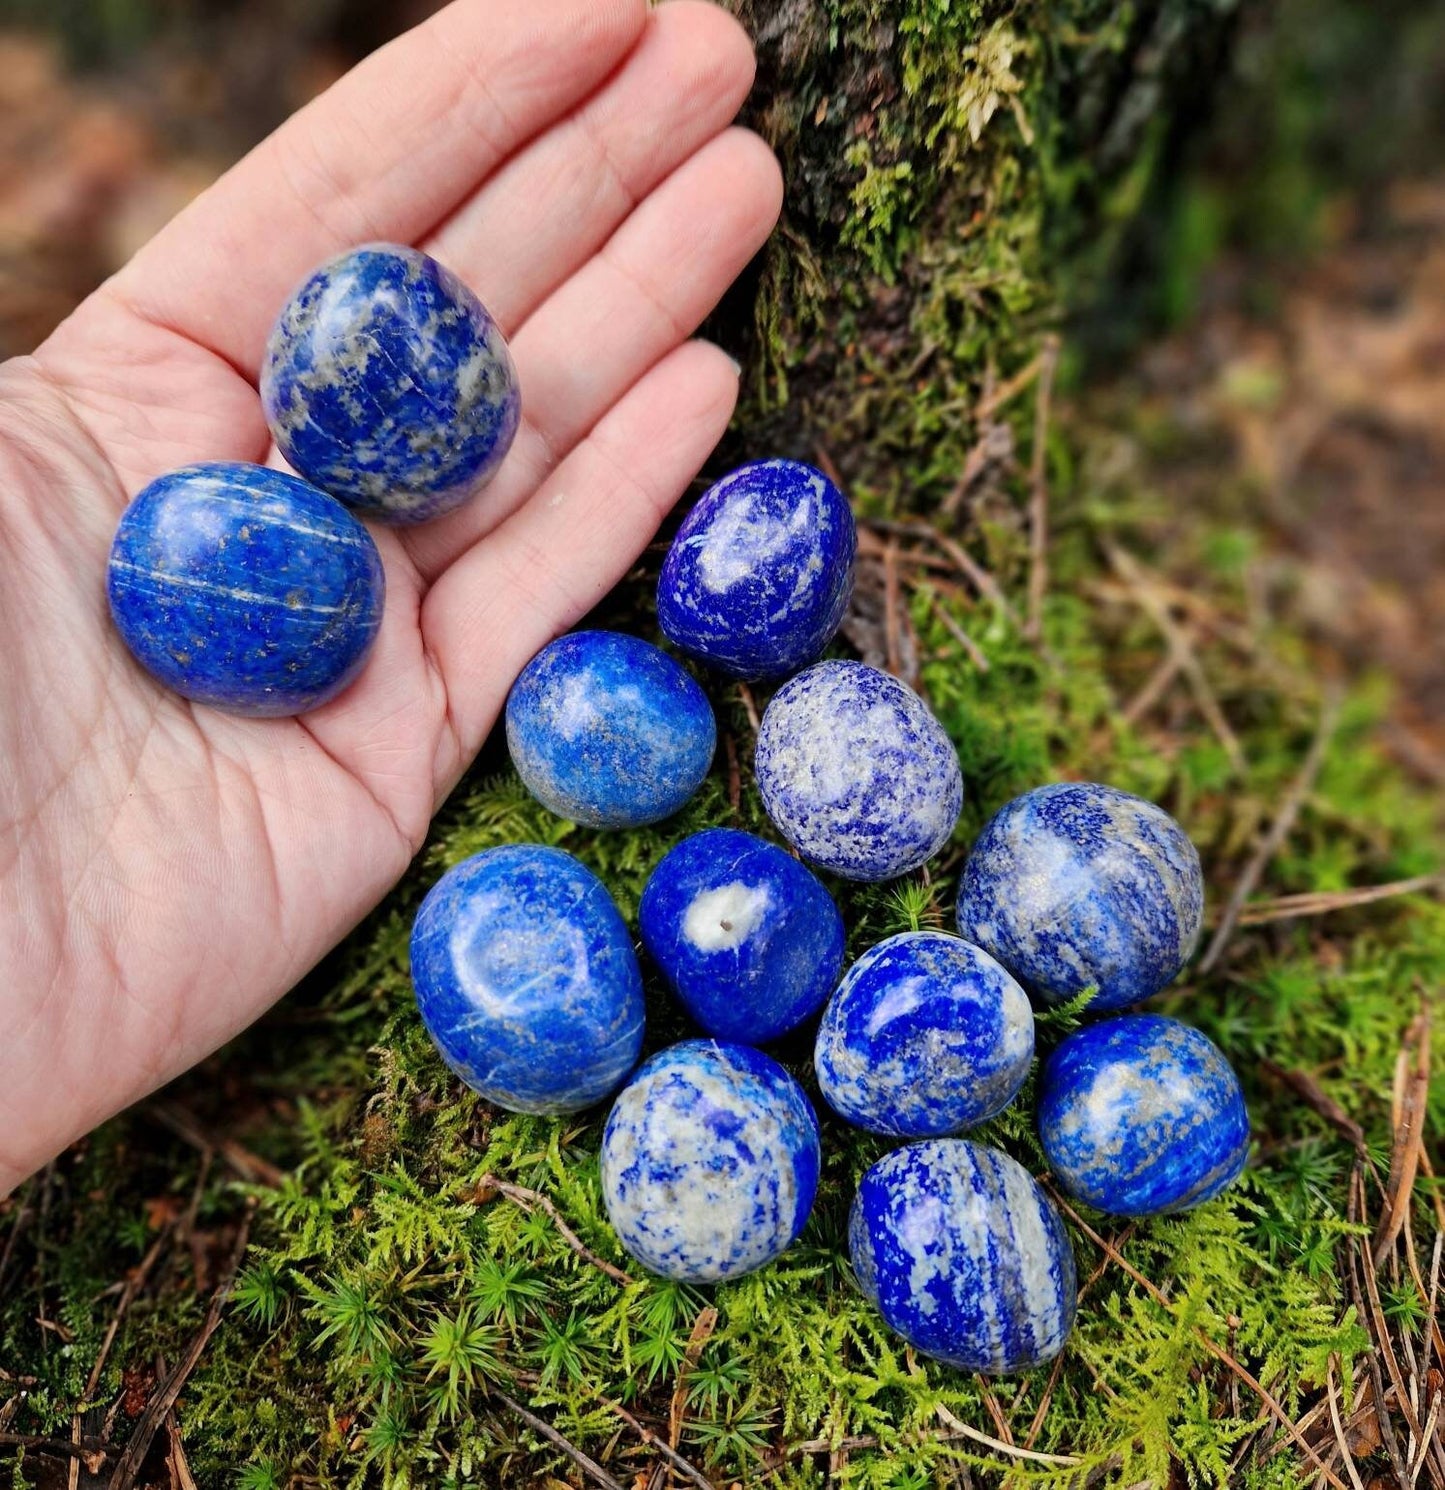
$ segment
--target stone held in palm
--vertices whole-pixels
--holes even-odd
[[[520,393],[513,363],[502,332],[475,294],[450,270],[415,248],[378,242],[343,253],[317,268],[286,302],[268,339],[259,384],[266,420],[282,454],[307,479],[367,515],[387,523],[412,524],[438,517],[464,503],[492,478],[511,446],[520,423]]]
[[[381,559],[370,535],[346,508],[318,489],[287,473],[245,463],[217,462],[192,465],[162,476],[142,490],[123,511],[108,559],[107,594],[115,626],[136,660],[161,684],[192,701],[253,718],[288,716],[313,710],[342,692],[360,674],[381,625],[385,587]]]

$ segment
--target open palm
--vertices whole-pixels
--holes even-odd
[[[214,1049],[271,1004],[388,890],[422,841],[432,812],[475,754],[522,663],[597,601],[633,561],[725,428],[737,395],[736,369],[718,349],[687,339],[772,228],[782,194],[776,164],[759,139],[728,126],[752,81],[752,50],[738,25],[710,4],[679,0],[649,12],[644,0],[460,0],[364,63],[247,157],[74,314],[32,357],[0,366],[0,1196],[82,1132]],[[329,254],[370,239],[418,244],[459,272],[509,333],[523,392],[523,426],[498,478],[471,505],[425,528],[376,532],[387,573],[386,620],[362,679],[334,702],[297,720],[231,718],[164,692],[136,667],[110,626],[103,589],[107,548],[125,500],[162,471],[202,459],[267,460],[269,444],[254,383],[269,322],[296,281]]]

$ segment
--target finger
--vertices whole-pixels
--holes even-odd
[[[744,28],[716,5],[695,0],[675,0],[650,13],[642,37],[621,68],[580,107],[507,161],[422,247],[452,267],[478,294],[509,335],[560,284],[590,257],[653,188],[732,121],[750,89],[756,63]]]
[[[627,571],[725,431],[739,391],[736,367],[720,350],[704,342],[688,342],[653,368],[564,461],[532,500],[452,566],[427,594],[421,612],[423,640],[446,688],[455,736],[463,761],[475,751],[498,714],[506,692],[497,680],[512,678],[538,649],[588,611]]]
[[[368,58],[274,133],[169,225],[111,282],[109,290],[143,317],[202,344],[254,379],[267,334],[284,299],[308,270],[336,251],[369,240],[419,241],[512,153],[591,93],[628,54],[644,28],[647,0],[454,0],[446,9]]]
[[[459,555],[518,508],[573,446],[650,368],[693,333],[769,235],[781,206],[782,187],[778,164],[762,140],[743,129],[728,130],[697,153],[635,210],[604,248],[539,308],[512,341],[523,398],[523,423],[497,479],[477,499],[443,520],[407,533],[407,549],[426,581],[435,580]]]

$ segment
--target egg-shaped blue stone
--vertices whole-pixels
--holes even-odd
[[[288,716],[314,709],[339,693],[360,673],[381,623],[384,600],[384,573],[374,541],[353,515],[325,493],[289,474],[241,462],[191,465],[161,477],[142,490],[124,510],[108,557],[107,592],[115,627],[138,662],[164,686],[196,702],[252,717]]]
[[[514,765],[526,786],[543,805],[560,816],[591,827],[621,828],[645,825],[672,815],[690,799],[708,772],[717,740],[712,708],[701,688],[674,659],[641,639],[617,632],[585,631],[563,635],[538,653],[517,678],[506,705],[506,736]]]
[[[342,254],[317,268],[286,302],[269,337],[261,372],[260,388],[265,415],[280,452],[306,479],[383,522],[419,523],[456,508],[492,477],[513,441],[520,420],[520,394],[509,350],[497,325],[471,290],[444,266],[413,248],[374,243]]]
[[[856,531],[848,500],[822,472],[797,461],[777,459],[748,463],[718,481],[699,500],[682,525],[664,561],[657,591],[658,619],[664,633],[677,646],[721,672],[748,679],[783,676],[815,660],[835,634],[847,609],[853,583]]]
[[[980,949],[956,937],[932,930],[898,934],[869,949],[855,962],[827,1005],[816,1038],[815,1067],[822,1095],[841,1116],[858,1127],[886,1135],[915,1138],[938,1137],[958,1132],[995,1116],[1011,1102],[1029,1073],[1034,1047],[1034,1019],[1027,995],[1007,971]]]
[[[449,870],[428,893],[416,917],[411,938],[411,970],[421,1017],[444,1059],[464,1082],[490,1101],[511,1111],[539,1114],[569,1113],[588,1107],[612,1092],[638,1059],[644,1028],[643,983],[628,928],[600,880],[569,854],[553,848],[522,844],[484,851]]]
[[[1039,1134],[1050,1167],[1068,1193],[1096,1208],[1119,1216],[1140,1217],[1182,1210],[1217,1196],[1238,1178],[1247,1160],[1250,1129],[1240,1082],[1221,1050],[1201,1032],[1163,1015],[1140,1014],[1114,1017],[1079,1029],[1056,1048],[1043,1068],[1038,1115]]]
[[[1056,1357],[1070,1333],[1076,1312],[1077,1282],[1072,1248],[1056,1208],[1021,1164],[995,1149],[961,1139],[937,1139],[895,1149],[872,1166],[861,1179],[850,1216],[848,1249],[862,1293],[875,1304],[887,1324],[917,1349],[955,1367],[998,1375],[1028,1369]]]
[[[797,1238],[807,1220],[817,1188],[821,1155],[817,1121],[801,1086],[779,1063],[750,1047],[696,1039],[675,1045],[648,1059],[618,1097],[605,1127],[601,1155],[601,1178],[606,1209],[625,1249],[647,1268],[663,1277],[689,1283],[708,1283],[735,1278],[771,1263]]]
[[[643,942],[685,1008],[708,1035],[745,1044],[764,1044],[795,1028],[824,1004],[842,967],[845,940],[842,919],[832,897],[812,873],[780,848],[745,832],[717,827],[688,837],[665,855],[648,880],[641,899],[639,917]]]
[[[1104,785],[1065,782],[1039,788],[1010,801],[984,826],[962,873],[958,903],[959,934],[990,952],[1040,1001],[1057,1004],[1095,987],[1090,1011],[1118,1009],[1151,997],[1175,979],[1192,953],[1203,917],[1203,878],[1197,850],[1175,820],[1156,804]]]
[[[887,673],[856,661],[824,661],[797,675],[780,689],[765,711],[755,753],[755,772],[766,810],[783,835],[808,859],[846,878],[871,882],[889,879],[918,868],[949,840],[962,804],[963,782],[956,754],[945,731],[915,692]]]

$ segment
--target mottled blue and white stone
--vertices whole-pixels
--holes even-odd
[[[447,1064],[482,1097],[510,1111],[538,1114],[571,1113],[592,1105],[613,1091],[637,1061],[645,1026],[641,976],[628,928],[600,880],[565,851],[536,845],[509,845],[480,853],[449,870],[426,896],[416,918],[411,939],[411,970],[421,1017]]]
[[[739,1277],[776,1260],[799,1235],[810,1213],[817,1186],[821,1155],[817,1121],[801,1086],[777,1062],[747,1046],[694,1039],[671,1047],[648,1060],[618,1097],[604,1131],[601,1155],[602,1190],[609,1216],[625,1249],[653,1273],[685,1283],[710,1283]]]
[[[412,248],[374,243],[345,253],[320,266],[289,298],[268,338],[259,386],[265,415],[280,452],[305,478],[382,522],[416,523],[439,516],[463,503],[493,476],[513,441],[520,419],[520,393],[508,348],[496,323],[468,287],[435,260]]]
[[[1141,1217],[1182,1210],[1217,1196],[1238,1178],[1247,1160],[1250,1133],[1246,1106],[1238,1078],[1222,1052],[1202,1032],[1163,1016],[1143,1014],[1117,1017],[1080,1029],[1063,1041],[1044,1064],[1038,1113],[1039,1132],[1048,1163],[1064,1188],[1085,1203],[1118,1216]]]
[[[842,919],[831,896],[817,878],[792,856],[764,840],[742,831],[715,828],[690,836],[666,854],[647,881],[638,914],[643,942],[685,1008],[708,1035],[749,1045],[765,1044],[792,1030],[820,1008],[832,990],[842,966],[845,936]]]
[[[1174,980],[1193,952],[1203,917],[1203,878],[1197,850],[1176,821],[1158,805],[1110,787],[1086,783],[1063,783],[1038,788],[1006,804],[983,828],[962,873],[958,904],[959,934],[990,952],[1040,1001],[1056,1004],[1096,987],[1090,1011],[1119,1009],[1150,997]]]
[[[384,600],[383,566],[372,538],[350,512],[324,493],[292,475],[244,463],[208,463],[186,467],[156,479],[135,497],[122,515],[108,559],[107,592],[115,627],[138,662],[164,686],[196,702],[252,717],[287,716],[314,709],[340,693],[361,671],[381,623]]]
[[[888,1325],[916,1348],[954,1367],[997,1374],[1026,1370],[1056,1357],[1070,1333],[1076,1312],[1077,1284],[1073,1252],[1058,1211],[1023,1167],[999,1150],[960,1139],[939,1139],[898,1148],[874,1164],[861,1179],[848,1224],[850,1256],[861,1290],[877,1307]]]
[[[815,1070],[824,1099],[848,1122],[873,1132],[910,1139],[954,1134],[995,1116],[1011,1102],[1029,1073],[1034,1047],[1034,1019],[1028,997],[1008,972],[982,950],[954,936],[929,930],[896,934],[861,955],[827,1004],[815,1043]]]
[[[591,827],[626,828],[657,822],[682,808],[707,774],[716,746],[716,727],[711,707],[701,688],[676,661],[642,639],[616,632],[586,631],[566,634],[539,652],[517,678],[506,704],[506,737],[516,770],[535,797],[557,815]]]
[[[889,880],[919,867],[949,840],[962,805],[963,783],[957,756],[946,733],[919,696],[895,677],[857,661],[824,661],[804,671],[780,688],[765,712],[756,747],[755,772],[766,810],[783,835],[808,859],[844,877],[864,881]]]
[[[846,498],[822,472],[797,461],[777,459],[748,463],[724,477],[703,494],[682,525],[663,564],[657,592],[658,621],[672,643],[725,674],[750,679],[783,676],[815,660],[835,634],[847,610],[853,583],[857,530]]]

